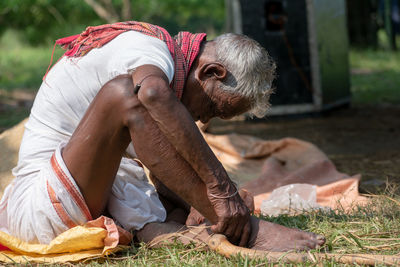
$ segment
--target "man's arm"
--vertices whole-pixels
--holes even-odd
[[[215,232],[225,233],[234,242],[239,241],[242,246],[246,245],[250,231],[249,212],[239,195],[235,194],[236,190],[222,165],[217,159],[205,141],[195,124],[193,119],[187,110],[177,98],[169,87],[167,78],[163,72],[157,67],[150,65],[144,65],[136,69],[132,76],[135,85],[140,83],[141,87],[138,93],[139,100],[146,109],[157,124],[168,140],[176,149],[179,154],[187,161],[206,186],[209,200],[214,208],[217,218],[208,218],[214,225],[212,229]],[[194,188],[193,193],[197,193]]]

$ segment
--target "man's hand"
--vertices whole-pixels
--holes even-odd
[[[228,190],[223,190],[227,193],[223,193],[218,187],[208,187],[207,194],[218,218],[216,224],[211,227],[211,230],[215,233],[221,233],[227,236],[228,239],[233,243],[243,247],[246,246],[251,232],[250,217],[250,212],[240,196],[236,188],[233,184],[229,184]]]

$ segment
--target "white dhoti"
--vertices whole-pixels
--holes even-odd
[[[54,153],[49,161],[43,164],[41,170],[25,177],[17,177],[6,189],[0,204],[0,230],[8,233],[26,242],[47,244],[59,234],[75,226],[83,224],[88,221],[93,219],[78,186],[69,172],[60,154],[64,144],[61,144]],[[136,161],[127,158],[123,158],[115,179],[108,202],[107,208],[114,220],[126,230],[134,230],[141,229],[146,223],[165,221],[166,212],[161,203],[153,186],[149,184],[143,169]]]
[[[0,229],[25,241],[47,243],[60,233],[75,225],[83,224],[92,218],[79,189],[64,163],[60,152],[64,143],[68,142],[92,101],[104,84],[118,76],[130,73],[136,68],[143,65],[154,65],[161,69],[171,83],[174,76],[174,62],[166,44],[159,39],[135,31],[126,31],[100,48],[93,49],[83,57],[77,58],[62,57],[49,71],[36,96],[20,148],[18,165],[13,172],[16,178],[6,190],[0,204]],[[143,169],[133,160],[123,157],[108,201],[108,212],[125,230],[140,229],[147,223],[165,221],[166,213],[152,185],[148,183]],[[127,152],[130,156],[135,157],[134,153],[129,153],[129,146]]]

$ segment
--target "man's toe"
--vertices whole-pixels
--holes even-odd
[[[323,235],[317,235],[316,237],[317,243],[319,246],[322,246],[324,243],[325,245],[326,239]]]

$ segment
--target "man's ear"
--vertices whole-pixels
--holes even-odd
[[[209,63],[202,65],[198,74],[198,78],[202,81],[206,80],[207,79],[214,78],[221,81],[225,79],[227,75],[227,71],[225,67],[225,66],[220,63],[216,62],[213,62]]]

